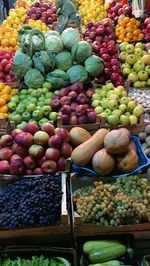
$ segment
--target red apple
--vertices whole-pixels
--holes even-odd
[[[34,175],[42,175],[43,173],[41,168],[39,167],[38,167],[34,169],[33,172]]]
[[[22,133],[23,131],[20,129],[15,129],[11,132],[11,136],[14,138],[18,133]]]
[[[1,148],[0,151],[0,160],[9,160],[13,153],[11,149],[7,147],[3,147],[5,148]]]
[[[39,130],[39,128],[37,124],[33,122],[30,122],[26,124],[23,129],[24,132],[27,132],[33,135]]]
[[[24,147],[29,147],[33,144],[34,140],[33,135],[27,132],[24,132],[17,134],[14,139],[17,144]]]
[[[56,162],[55,162],[51,160],[46,160],[41,166],[42,172],[48,174],[52,174],[56,172],[57,168]]]
[[[20,175],[18,176],[23,175],[24,175],[26,171],[26,168],[24,163],[22,159],[17,159],[15,160],[14,160],[10,162],[10,166],[9,168],[10,174],[15,175]]]
[[[64,142],[69,142],[70,138],[70,134],[67,129],[63,128],[56,128],[55,130],[55,134],[61,137],[63,143]]]
[[[30,158],[32,157],[28,155],[29,156],[27,156],[24,158],[24,162],[25,166],[29,169],[34,169],[36,167],[36,163],[34,159],[32,158]]]
[[[46,161],[46,157],[44,156],[39,160],[38,161],[38,165],[41,166],[42,164],[42,163]]]
[[[46,132],[49,136],[54,135],[55,128],[54,127],[51,123],[46,123],[42,125],[42,130]]]
[[[11,162],[17,159],[23,159],[17,154],[13,154],[10,159],[10,163]]]
[[[5,160],[1,160],[3,161],[0,161],[0,174],[5,174],[9,172],[9,162]]]
[[[58,161],[57,162],[57,170],[58,172],[65,171],[66,161],[67,160],[63,157],[60,157]]]
[[[59,159],[60,153],[58,149],[52,148],[48,148],[46,151],[45,156],[47,160],[51,160],[56,161]]]
[[[19,155],[19,156],[23,158],[28,155],[28,148],[26,147],[21,146],[17,144],[17,146],[15,148],[15,153]]]
[[[68,143],[63,143],[61,147],[60,152],[61,156],[62,156],[67,159],[68,158],[70,157],[72,152],[72,148],[70,144]]]
[[[62,141],[62,139],[60,136],[56,135],[53,135],[55,136],[51,136],[49,139],[48,143],[49,147],[58,149],[61,145]]]
[[[48,143],[49,137],[49,136],[46,132],[42,131],[37,131],[34,135],[34,143],[37,144],[42,145],[46,145]]]
[[[2,136],[1,135],[0,142],[0,146],[3,147],[8,147],[12,145],[13,143],[13,137],[11,135],[7,134]]]

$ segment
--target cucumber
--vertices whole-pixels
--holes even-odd
[[[84,243],[83,247],[83,251],[85,254],[89,254],[91,250],[95,249],[99,249],[104,248],[110,246],[114,246],[116,244],[120,243],[119,241],[115,240],[98,240],[96,241],[88,241]]]
[[[126,246],[125,246],[121,244],[114,244],[114,246],[110,246],[104,247],[100,249],[99,248],[95,249],[92,250],[89,254],[89,260],[93,263],[98,263],[105,262],[111,260],[117,259],[118,258],[126,253]]]
[[[123,265],[120,261],[116,260],[110,260],[112,261],[104,262],[104,265],[106,266],[119,266]]]

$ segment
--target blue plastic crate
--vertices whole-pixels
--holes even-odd
[[[136,148],[139,159],[139,167],[137,168],[133,171],[129,173],[125,173],[123,174],[119,172],[113,172],[112,175],[113,178],[128,176],[134,174],[139,174],[146,170],[150,164],[150,161],[144,152],[144,151],[140,142],[137,136],[131,136],[131,140],[136,144]],[[86,173],[89,175],[97,175],[95,171],[93,170],[92,165],[90,162],[86,167],[81,167],[74,164],[72,164],[72,172],[79,174]]]

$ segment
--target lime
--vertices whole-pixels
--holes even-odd
[[[11,119],[11,121],[12,121],[16,124],[20,124],[22,120],[22,118],[20,114],[18,114],[14,115]]]
[[[40,127],[44,124],[49,122],[50,121],[46,118],[41,118],[43,119],[40,119],[38,123]]]
[[[10,111],[12,111],[16,110],[17,105],[15,104],[17,103],[13,102],[10,101],[7,105]]]
[[[51,112],[51,114],[49,116],[50,121],[56,121],[58,114],[57,112]]]
[[[52,109],[50,106],[46,105],[47,106],[44,105],[41,109],[43,116],[48,117],[49,117],[50,113],[51,113]]]
[[[29,112],[25,111],[26,112],[22,113],[22,118],[23,120],[28,122],[31,118],[31,114]]]
[[[36,120],[38,120],[42,119],[43,116],[41,111],[39,110],[35,110],[32,114],[32,118]]]
[[[33,112],[36,108],[36,107],[35,103],[29,103],[26,109],[27,112]]]
[[[44,82],[43,84],[43,88],[46,88],[51,89],[52,88],[52,84],[49,82]]]

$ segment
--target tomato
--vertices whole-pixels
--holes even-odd
[[[4,67],[7,65],[9,61],[6,59],[2,59],[0,64],[3,68]]]
[[[8,63],[5,67],[4,69],[6,73],[9,73],[12,67],[12,64],[10,63]]]

